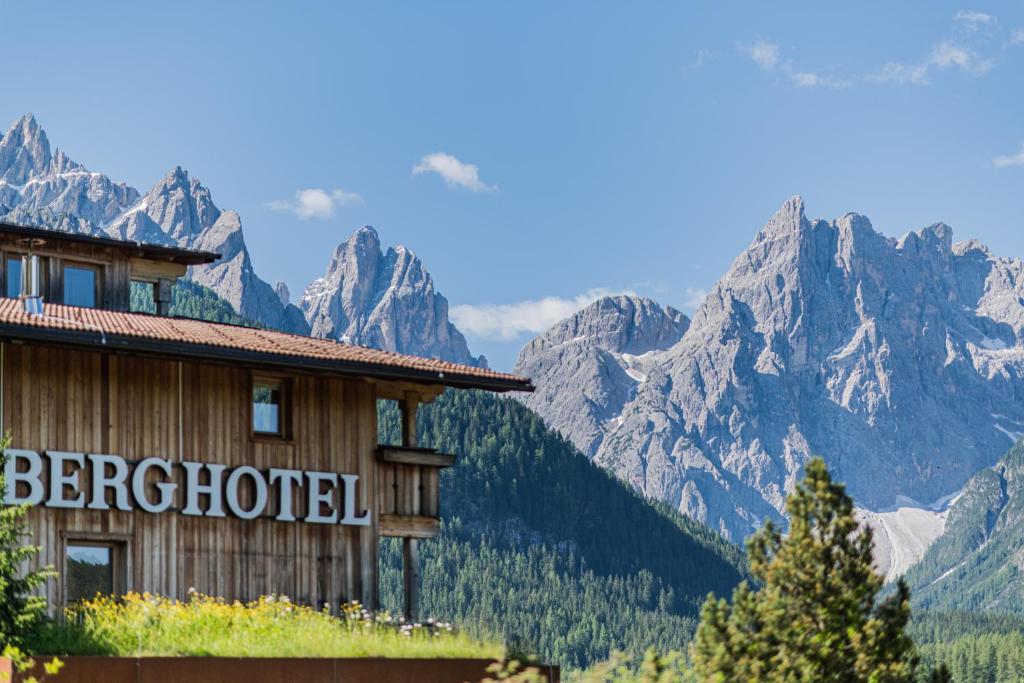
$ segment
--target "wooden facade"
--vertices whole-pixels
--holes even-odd
[[[8,268],[27,269],[33,258],[15,258],[30,253],[45,264],[43,292],[0,299],[0,432],[8,434],[6,502],[32,504],[27,517],[34,542],[43,548],[35,565],[53,567],[59,575],[44,590],[53,610],[81,595],[83,584],[70,588],[73,576],[87,577],[82,558],[102,548],[104,590],[150,592],[184,600],[191,591],[245,601],[275,593],[320,608],[355,600],[377,607],[379,540],[383,535],[404,538],[406,616],[417,613],[418,542],[440,533],[440,470],[453,464],[455,457],[416,447],[416,409],[449,387],[532,391],[528,380],[511,375],[272,331],[128,312],[131,281],[155,283],[158,314],[170,307],[170,284],[190,266],[213,262],[218,255],[0,225],[0,272],[10,293]],[[97,275],[95,305],[60,305],[60,273],[68,263],[92,265]],[[397,399],[403,411],[403,443],[397,447],[377,445],[377,400]],[[261,423],[267,387],[273,387],[274,429],[268,432]],[[71,551],[79,554],[74,573],[68,571]]]
[[[251,432],[251,370],[223,365],[136,357],[6,343],[3,347],[3,428],[12,434],[12,446],[41,452],[51,450],[120,455],[133,462],[150,456],[235,466],[252,465],[262,470],[274,467],[358,474],[359,510],[372,509],[381,466],[376,459],[376,385],[371,382],[298,374],[288,378],[291,383],[291,439],[256,436]],[[278,522],[275,509],[254,520],[184,516],[173,511],[156,515],[140,511],[36,508],[29,512],[30,529],[43,550],[38,562],[61,570],[64,545],[70,540],[123,542],[125,551],[123,588],[185,598],[189,590],[245,600],[276,592],[315,605],[357,600],[376,605],[378,514],[369,527]],[[63,604],[65,590],[60,578],[48,584],[50,604]],[[297,516],[305,515],[303,498],[296,498]],[[83,469],[81,490],[89,490],[88,473]],[[406,491],[408,482],[400,476],[397,486]]]

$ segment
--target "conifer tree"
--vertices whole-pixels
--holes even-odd
[[[899,683],[915,681],[918,660],[912,640],[905,632],[909,616],[909,592],[901,581],[892,597],[879,601],[883,580],[872,567],[872,535],[868,528],[859,528],[853,514],[853,504],[842,485],[832,482],[823,460],[814,459],[806,466],[806,474],[786,503],[791,525],[787,536],[769,522],[748,541],[750,571],[758,587],[742,583],[734,593],[732,604],[709,597],[702,612],[702,620],[691,648],[694,671],[701,681],[800,682]]]
[[[5,506],[0,498],[0,652],[8,646],[24,647],[24,636],[42,614],[45,607],[45,599],[31,594],[35,589],[44,584],[53,573],[47,569],[23,572],[23,567],[39,550],[38,546],[25,544],[29,534],[25,527],[26,506]],[[4,472],[5,458],[0,455],[0,497],[7,490]],[[10,438],[4,437],[0,443],[0,454],[6,449]]]

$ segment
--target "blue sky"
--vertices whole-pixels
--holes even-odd
[[[330,250],[361,224],[373,224],[387,244],[403,243],[422,257],[477,353],[486,353],[495,367],[510,367],[521,344],[553,319],[600,292],[632,290],[688,311],[786,197],[801,193],[815,217],[863,212],[881,232],[894,235],[941,220],[954,226],[956,238],[978,237],[1002,255],[1024,257],[1024,7],[1019,3],[609,3],[250,3],[68,4],[3,2],[5,63],[0,73],[0,126],[32,110],[55,143],[81,163],[145,190],[176,164],[208,184],[218,205],[239,211],[257,270],[265,280],[286,280],[295,295],[325,268]]]

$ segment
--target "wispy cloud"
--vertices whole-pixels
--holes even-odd
[[[696,55],[693,61],[680,67],[680,71],[684,73],[688,73],[700,70],[704,65],[713,55],[712,51],[704,48],[698,50]]]
[[[737,44],[737,46],[740,51],[746,54],[762,69],[766,71],[772,71],[779,63],[779,45],[763,40],[760,40],[752,45]]]
[[[684,291],[685,297],[682,303],[683,310],[691,313],[703,305],[708,293],[705,289],[689,287]]]
[[[442,177],[449,187],[459,187],[474,192],[487,192],[497,190],[497,186],[484,183],[479,176],[479,170],[476,165],[464,162],[453,156],[442,152],[424,155],[412,170],[413,175],[418,175],[426,173],[435,173]]]
[[[845,87],[855,83],[870,83],[927,85],[934,73],[945,71],[954,71],[973,76],[981,76],[989,72],[997,63],[990,57],[998,44],[999,36],[1006,36],[996,16],[975,10],[960,10],[954,14],[950,37],[934,43],[922,59],[914,61],[890,61],[879,69],[861,74],[834,75],[826,72],[797,69],[791,60],[784,56],[778,44],[765,40],[759,40],[752,44],[737,43],[737,48],[762,70],[782,75],[792,84],[799,87]],[[1003,43],[1004,48],[1024,43],[1024,27],[1013,31]]]
[[[992,60],[982,57],[974,48],[948,40],[943,40],[933,46],[927,58],[922,62],[910,64],[895,62],[888,63],[878,72],[865,76],[865,81],[881,83],[925,85],[929,83],[929,75],[934,69],[945,70],[954,69],[977,77],[988,72],[995,65]]]
[[[934,46],[929,58],[929,64],[941,69],[956,68],[966,72],[978,75],[985,73],[991,69],[993,62],[980,56],[977,52],[968,47],[956,44],[951,41],[945,40]]]
[[[831,75],[810,71],[799,70],[794,67],[791,61],[783,59],[778,45],[764,40],[760,40],[750,45],[738,43],[736,48],[748,57],[763,71],[780,73],[794,85],[798,87],[824,87],[839,88],[849,85],[848,81]]]
[[[1024,144],[1022,144],[1021,149],[1016,154],[996,156],[992,161],[992,164],[996,167],[1024,166]]]
[[[1018,28],[1013,31],[1010,36],[1006,44],[1007,47],[1013,46],[1020,45],[1024,44],[1024,28]]]
[[[330,218],[334,214],[335,208],[362,203],[363,199],[359,194],[340,189],[328,190],[317,188],[297,190],[293,199],[268,201],[265,205],[272,210],[292,213],[301,220]]]
[[[954,21],[970,31],[975,32],[985,27],[996,25],[997,19],[995,16],[982,12],[970,10],[960,10],[954,16]]]
[[[633,292],[627,291],[617,291],[604,288],[595,288],[571,298],[552,296],[506,304],[455,305],[451,309],[451,318],[463,332],[478,338],[509,341],[524,333],[539,334],[600,298]]]

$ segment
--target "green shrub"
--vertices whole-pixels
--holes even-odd
[[[44,584],[53,573],[49,568],[26,572],[22,571],[23,566],[39,552],[39,547],[25,543],[30,540],[25,524],[26,506],[8,506],[0,502],[0,652],[9,646],[24,648],[27,634],[35,628],[45,609],[45,599],[32,595],[36,589]],[[0,442],[0,497],[6,490],[4,475],[5,459],[2,455],[11,440],[6,435]]]

